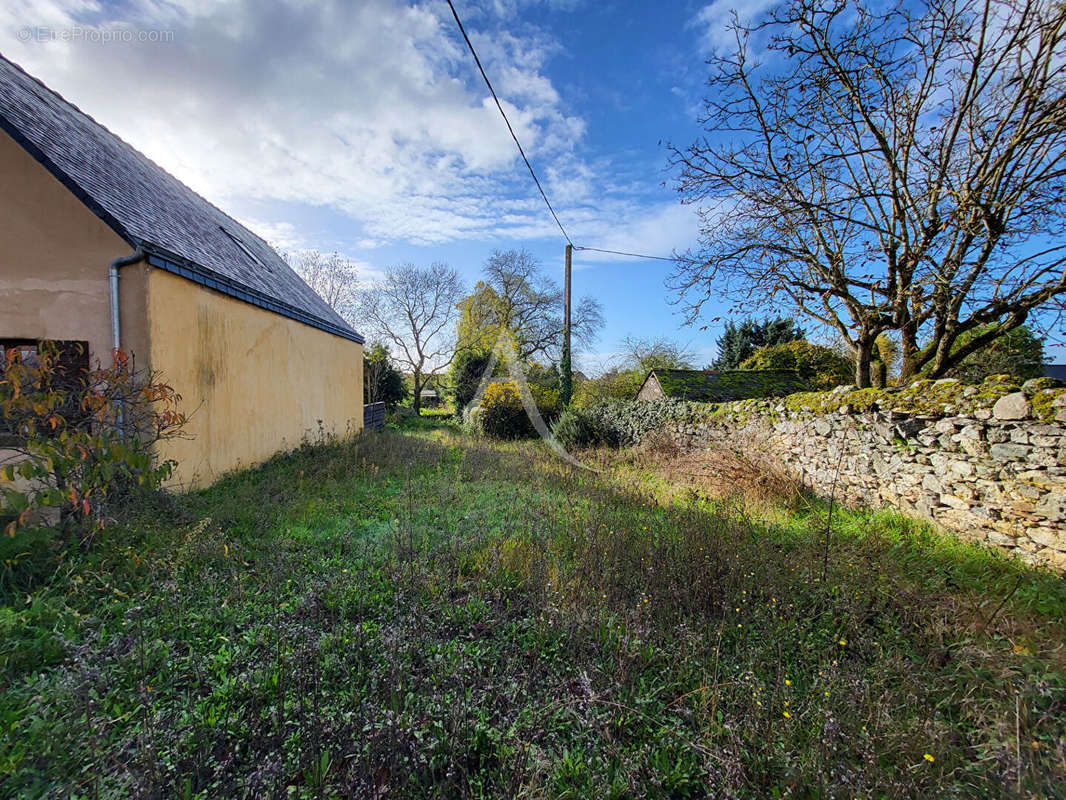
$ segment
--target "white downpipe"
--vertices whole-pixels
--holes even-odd
[[[112,261],[109,268],[111,332],[111,345],[113,351],[121,349],[121,332],[119,294],[119,268],[139,262],[145,259],[145,253],[138,247],[131,255],[118,258]]]
[[[143,250],[137,248],[131,255],[115,259],[110,263],[109,270],[110,302],[112,353],[121,349],[121,333],[119,291],[119,268],[142,261],[145,257]],[[117,421],[120,436],[125,437],[124,413],[121,406],[118,410]]]

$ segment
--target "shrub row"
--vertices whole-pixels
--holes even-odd
[[[569,408],[564,411],[553,427],[553,434],[565,448],[605,446],[614,448],[631,446],[639,443],[645,435],[670,423],[699,420],[706,417],[714,406],[706,403],[672,400],[644,401],[615,399],[602,401],[586,408]]]

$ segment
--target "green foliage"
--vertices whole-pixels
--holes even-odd
[[[651,338],[641,338],[627,337],[623,343],[624,353],[620,363],[597,377],[584,380],[575,389],[573,406],[586,408],[604,400],[632,400],[650,371],[654,369],[689,369],[692,365],[692,354],[683,346],[665,337]]]
[[[1043,340],[1026,325],[1022,325],[1004,334],[965,358],[958,366],[948,371],[946,377],[954,377],[968,383],[980,383],[990,375],[1006,374],[1022,380],[1043,376],[1046,361]],[[987,331],[991,326],[984,326],[962,334],[954,345],[954,349],[960,349],[977,336]]]
[[[503,300],[494,289],[483,281],[479,281],[471,294],[463,298],[459,303],[459,317],[456,330],[458,348],[460,352],[482,353],[491,352],[507,322]]]
[[[578,382],[575,389],[572,405],[581,408],[586,408],[602,401],[615,399],[620,400],[631,400],[635,396],[647,374],[638,368],[614,369],[606,371],[599,376]]]
[[[797,326],[792,318],[777,317],[758,320],[743,320],[739,326],[731,321],[727,322],[724,333],[717,341],[719,356],[710,367],[718,370],[737,369],[759,349],[804,339],[805,331]]]
[[[741,369],[786,369],[795,370],[806,383],[815,390],[827,390],[839,385],[851,384],[854,372],[852,363],[828,348],[800,340],[763,348],[740,364]]]
[[[478,350],[464,349],[457,352],[450,368],[450,381],[456,413],[461,414],[474,397],[478,387],[490,360],[490,350]]]
[[[662,428],[672,422],[693,421],[707,417],[714,408],[713,404],[671,400],[649,401],[639,401],[631,399],[602,400],[587,407],[567,409],[553,427],[553,435],[567,448],[578,448],[600,446],[615,448],[632,446],[639,443],[648,433]]]
[[[371,345],[364,353],[364,402],[368,403],[384,402],[387,410],[392,411],[409,396],[410,392],[404,374],[393,362],[387,348],[380,342]]]
[[[518,386],[513,382],[498,381],[489,384],[473,417],[475,428],[479,432],[496,439],[515,439],[536,436],[537,432],[524,406]],[[529,388],[532,399],[544,420],[549,424],[558,415],[560,404],[558,391],[530,384]]]
[[[58,525],[64,534],[77,533],[86,543],[93,532],[105,527],[108,497],[129,486],[156,487],[171,474],[172,462],[156,463],[151,450],[155,442],[178,435],[186,419],[176,408],[181,398],[170,387],[151,376],[136,373],[125,353],[116,352],[111,365],[71,375],[53,347],[43,346],[35,364],[23,363],[12,350],[0,375],[0,424],[6,436],[4,447],[14,454],[0,468],[0,514],[7,517],[4,531],[8,537],[57,513]]]
[[[1004,797],[1057,797],[1064,783],[1066,669],[1062,665],[1066,588],[1061,580],[888,514],[834,507],[830,558],[822,575],[827,506],[810,498],[800,512],[774,509],[761,516],[664,479],[620,457],[597,473],[568,467],[540,444],[470,440],[440,427],[412,434],[387,433],[340,444],[302,448],[167,505],[135,508],[91,553],[74,553],[48,586],[0,597],[0,797],[397,797],[414,798],[593,797]]]

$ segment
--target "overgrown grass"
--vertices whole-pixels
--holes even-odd
[[[1066,784],[1066,668],[1063,649],[1066,590],[1062,580],[939,536],[890,515],[836,510],[826,551],[826,506],[810,501],[754,504],[677,481],[645,462],[604,459],[604,473],[573,469],[530,442],[494,446],[418,420],[419,431],[369,435],[353,443],[304,448],[194,495],[137,509],[89,554],[26,556],[7,572],[3,608],[0,792],[7,796],[94,797],[923,797],[1056,796]]]

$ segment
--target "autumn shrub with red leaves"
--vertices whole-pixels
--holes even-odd
[[[155,489],[170,476],[175,463],[154,458],[154,446],[159,441],[179,436],[187,418],[177,409],[181,397],[157,375],[135,369],[132,359],[123,351],[114,351],[109,366],[72,367],[60,347],[43,341],[32,359],[23,358],[17,349],[9,349],[0,367],[0,522],[6,535],[13,538],[23,528],[45,524],[57,528],[63,536],[77,536],[84,546],[108,523],[108,501],[136,486]]]

